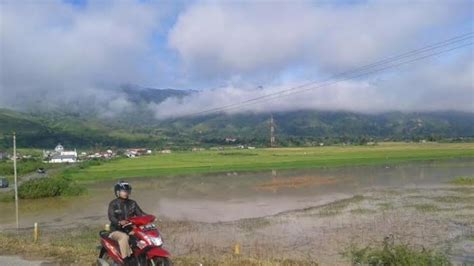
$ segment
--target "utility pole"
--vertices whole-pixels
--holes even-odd
[[[273,116],[271,113],[270,124],[270,147],[274,147],[275,145],[275,134],[274,136],[275,130],[275,126]]]
[[[19,221],[18,202],[18,190],[17,171],[17,163],[16,144],[16,134],[17,133],[13,132],[13,155],[14,175],[14,184],[15,200],[16,220],[16,224],[18,230],[19,228]]]

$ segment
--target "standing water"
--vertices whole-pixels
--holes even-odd
[[[347,198],[373,188],[416,188],[442,184],[457,176],[473,175],[474,171],[474,159],[454,159],[456,160],[415,162],[396,165],[367,166],[315,169],[273,171],[246,173],[232,173],[151,178],[135,178],[129,180],[133,187],[132,198],[136,200],[146,212],[167,218],[207,222],[230,221],[241,219],[268,216],[287,211],[322,205],[340,199]],[[67,197],[27,200],[20,200],[20,227],[30,227],[35,221],[50,226],[61,226],[66,227],[84,224],[102,224],[107,222],[106,213],[109,201],[113,199],[113,186],[115,181],[101,181],[87,185],[88,191],[87,195],[76,197]],[[0,229],[14,228],[15,224],[14,202],[9,203],[0,203]]]

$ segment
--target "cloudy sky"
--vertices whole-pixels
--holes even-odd
[[[0,106],[19,109],[35,103],[50,108],[63,104],[98,105],[111,114],[129,109],[131,105],[117,89],[123,84],[136,84],[141,86],[157,88],[191,89],[200,91],[183,99],[170,99],[162,103],[149,105],[159,118],[182,115],[241,102],[313,81],[324,80],[336,74],[408,51],[474,31],[474,0],[387,1],[180,1],[160,1],[14,0],[0,0]],[[362,112],[437,110],[451,110],[474,111],[474,51],[471,45],[435,57],[405,65],[379,73],[308,90],[304,92],[233,109],[232,113],[243,110],[262,111],[308,109],[333,110],[348,110]],[[471,36],[464,44],[474,41]]]

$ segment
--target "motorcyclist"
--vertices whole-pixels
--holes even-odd
[[[120,180],[114,187],[114,191],[116,198],[110,202],[108,210],[108,217],[111,223],[110,226],[111,231],[109,237],[117,241],[119,244],[121,255],[124,260],[125,265],[129,264],[132,260],[131,255],[132,251],[129,245],[129,234],[124,230],[124,226],[128,224],[128,219],[135,216],[141,216],[146,215],[135,201],[130,199],[129,198],[132,188],[129,183]]]

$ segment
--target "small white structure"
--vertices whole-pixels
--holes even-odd
[[[237,139],[233,137],[227,137],[226,136],[225,141],[229,143],[230,142],[234,143],[235,141],[236,143]]]
[[[64,147],[60,144],[59,144],[55,147],[54,151],[55,149],[55,152],[60,153],[64,151]]]
[[[137,156],[136,152],[130,151],[126,151],[125,153],[125,157],[126,156],[129,158],[135,158]]]

